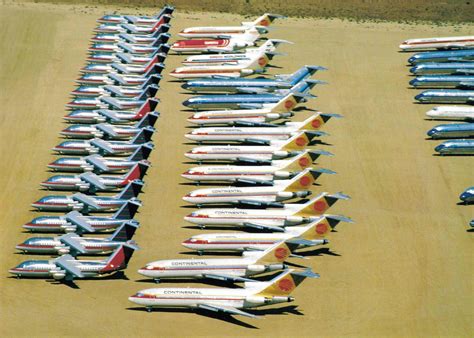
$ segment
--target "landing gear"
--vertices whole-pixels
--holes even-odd
[[[203,251],[202,250],[198,250],[197,253],[200,257],[201,256],[203,255]]]
[[[152,307],[151,306],[147,306],[146,309],[148,313],[152,312]]]
[[[158,284],[160,283],[160,279],[159,278],[155,278],[154,281],[157,285]]]
[[[202,230],[206,228],[206,226],[202,224],[199,224],[198,227]]]

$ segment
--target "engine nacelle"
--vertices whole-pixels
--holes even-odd
[[[94,167],[95,166],[90,165],[86,163],[87,164],[83,164],[80,166],[83,170],[88,172],[93,171]]]
[[[285,222],[285,224],[300,224],[304,222],[304,218],[300,216],[287,216]]]
[[[251,264],[253,265],[249,265],[247,268],[248,271],[257,273],[262,272],[264,272],[266,269],[265,265],[255,264]]]
[[[80,203],[74,202],[67,205],[70,207],[72,207],[72,209],[78,211],[83,209],[84,207],[83,203]]]
[[[298,191],[294,193],[295,197],[302,198],[304,198],[312,194],[312,192],[308,190],[304,190],[302,191]]]
[[[76,185],[80,191],[85,191],[89,190],[89,184],[87,183],[82,183],[83,182],[76,184]]]
[[[254,305],[252,306],[259,305],[263,305],[267,303],[266,300],[266,298],[262,296],[261,296],[250,295],[245,298],[245,302],[244,303],[248,305]]]
[[[70,250],[68,247],[62,246],[57,246],[53,248],[59,253],[57,254],[62,255],[69,254]]]
[[[272,264],[266,265],[266,271],[271,271],[282,270],[286,268],[286,265],[281,263],[275,263],[277,264]]]
[[[52,276],[55,280],[59,280],[64,279],[66,275],[65,271],[61,271],[63,270],[59,271],[52,271],[50,272]]]
[[[77,227],[72,225],[64,225],[66,226],[62,226],[62,230],[63,228],[66,233],[74,233],[77,229]]]
[[[295,194],[292,192],[285,191],[281,191],[276,193],[277,197],[279,200],[285,199],[289,199],[295,197]]]
[[[284,158],[288,156],[290,154],[286,151],[279,150],[274,152],[274,157],[279,158]]]
[[[291,172],[285,171],[278,171],[274,172],[274,177],[277,178],[282,179],[289,178],[291,174],[289,173]]]

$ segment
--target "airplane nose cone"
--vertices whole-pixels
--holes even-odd
[[[409,81],[409,83],[411,86],[415,86],[417,83],[417,79],[413,79]]]
[[[422,101],[423,97],[423,95],[421,94],[419,94],[415,96],[414,99],[418,101]]]
[[[190,104],[189,100],[184,100],[186,101],[183,101],[182,105],[186,106],[187,108]]]
[[[408,63],[412,64],[416,59],[414,57],[410,57],[408,60]]]
[[[409,69],[410,73],[415,74],[417,70],[417,67],[412,67]]]
[[[465,201],[468,199],[469,195],[468,193],[463,193],[459,196],[460,200]]]
[[[432,135],[435,134],[436,130],[433,128],[431,129],[427,132],[427,135],[430,137],[434,136]]]
[[[434,150],[437,152],[441,152],[444,148],[445,146],[442,144],[439,145],[434,148]]]
[[[181,88],[186,90],[187,89],[191,86],[187,83],[185,83],[181,85]]]

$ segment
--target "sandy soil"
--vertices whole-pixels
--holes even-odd
[[[2,109],[0,116],[0,172],[0,223],[4,227],[0,242],[0,336],[158,336],[162,337],[227,336],[471,336],[473,331],[472,320],[474,304],[472,234],[466,231],[468,220],[474,216],[473,207],[457,205],[459,192],[473,183],[472,157],[441,158],[432,155],[436,142],[424,140],[425,131],[437,123],[424,120],[424,114],[431,106],[413,104],[414,91],[407,88],[408,74],[405,62],[408,55],[397,52],[398,43],[406,38],[454,34],[453,29],[391,24],[359,24],[338,21],[291,19],[278,22],[270,36],[291,40],[296,44],[280,48],[290,55],[275,60],[274,73],[290,72],[304,64],[321,64],[330,69],[316,76],[331,83],[313,90],[319,97],[309,107],[345,115],[343,120],[332,120],[325,130],[331,134],[324,149],[336,153],[335,157],[322,159],[320,165],[338,171],[338,176],[323,177],[315,191],[343,191],[352,196],[352,201],[340,203],[331,211],[353,217],[358,224],[341,226],[331,237],[330,251],[320,250],[306,263],[322,275],[319,280],[305,282],[294,294],[297,302],[267,312],[264,320],[235,319],[229,322],[219,316],[201,316],[191,313],[168,311],[145,312],[135,310],[126,298],[137,290],[155,286],[135,272],[148,261],[176,257],[184,251],[179,242],[198,231],[184,227],[182,217],[193,209],[183,208],[181,197],[194,187],[185,184],[179,175],[189,167],[182,154],[192,146],[183,142],[188,113],[182,112],[180,104],[186,97],[175,82],[163,81],[159,94],[161,118],[154,138],[156,145],[139,216],[142,226],[135,238],[142,248],[133,258],[126,273],[127,279],[77,281],[79,290],[41,280],[18,280],[8,277],[7,269],[30,257],[14,253],[14,245],[31,236],[21,231],[21,225],[39,214],[29,211],[29,204],[47,192],[38,190],[38,183],[50,175],[44,168],[53,157],[49,149],[58,143],[65,103],[85,58],[87,45],[97,18],[104,10],[63,5],[5,4],[0,7],[0,101]],[[191,25],[220,24],[241,22],[238,16],[207,14],[181,14],[178,10],[172,23],[174,32]],[[168,71],[177,66],[183,57],[170,56],[167,61]],[[461,34],[474,34],[473,27],[466,26]],[[311,112],[301,112],[295,119],[301,120]]]

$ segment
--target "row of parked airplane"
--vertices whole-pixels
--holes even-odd
[[[140,224],[134,217],[142,202],[137,197],[144,185],[143,178],[151,163],[147,159],[153,149],[151,138],[155,130],[154,125],[160,114],[154,110],[160,101],[154,97],[159,89],[159,83],[169,47],[165,42],[169,39],[168,30],[173,7],[165,6],[156,16],[147,18],[134,16],[108,15],[101,18],[89,50],[88,64],[82,68],[80,77],[76,82],[80,85],[71,93],[72,101],[66,105],[69,111],[64,118],[70,125],[60,133],[66,139],[52,149],[59,154],[71,156],[57,158],[47,166],[50,170],[68,173],[53,175],[40,184],[45,189],[66,192],[59,195],[48,195],[31,204],[38,211],[61,212],[66,214],[36,217],[22,227],[32,232],[59,234],[55,236],[30,238],[17,245],[16,249],[29,254],[46,254],[60,257],[48,260],[28,260],[9,270],[18,277],[36,277],[71,282],[75,279],[107,275],[125,269],[134,251],[138,249],[132,238]],[[90,256],[109,254],[108,258],[97,260],[75,259],[81,255]],[[96,214],[115,212],[106,216]],[[110,233],[105,237],[96,235]]]
[[[435,107],[426,113],[427,118],[434,120],[455,121],[455,123],[447,123],[434,126],[427,132],[427,136],[432,139],[450,139],[435,147],[435,151],[441,155],[474,155],[474,91],[474,36],[464,36],[460,37],[453,37],[407,40],[399,47],[403,50],[408,51],[422,50],[408,58],[408,62],[411,66],[410,72],[416,76],[408,83],[414,88],[424,88],[428,89],[415,96],[415,100],[421,103],[464,104],[462,105],[446,105]],[[474,187],[470,187],[460,194],[459,198],[464,203],[474,203]],[[474,227],[474,220],[469,224]]]
[[[293,74],[262,77],[251,77],[264,72],[279,45],[288,41],[268,39],[259,46],[253,47],[260,36],[268,31],[268,25],[280,15],[265,14],[252,22],[243,22],[241,26],[219,27],[193,27],[183,30],[180,35],[189,39],[175,42],[170,49],[180,54],[191,54],[183,62],[184,66],[171,71],[170,76],[185,80],[181,88],[200,96],[193,96],[182,103],[195,111],[187,120],[196,127],[184,137],[198,145],[184,155],[199,164],[181,174],[183,178],[192,182],[214,186],[194,190],[182,197],[184,201],[198,208],[183,219],[203,229],[224,228],[247,230],[243,232],[201,233],[182,241],[183,246],[200,254],[220,252],[235,255],[231,257],[161,260],[150,262],[137,272],[156,281],[187,278],[193,280],[212,279],[244,284],[239,288],[154,288],[142,290],[131,296],[129,300],[148,309],[163,307],[184,307],[252,317],[257,317],[246,309],[292,301],[291,294],[304,278],[320,277],[308,268],[292,268],[291,258],[304,258],[301,249],[327,244],[329,234],[339,222],[353,222],[349,217],[325,213],[338,200],[350,199],[346,194],[322,192],[314,194],[313,184],[321,174],[335,174],[332,170],[316,167],[314,163],[318,157],[333,155],[326,151],[308,148],[315,139],[328,134],[320,129],[332,118],[341,118],[336,114],[317,112],[299,122],[292,121],[298,105],[314,97],[310,92],[311,88],[323,82],[310,78],[324,67],[307,65],[294,70]],[[268,281],[270,273],[276,274]]]

